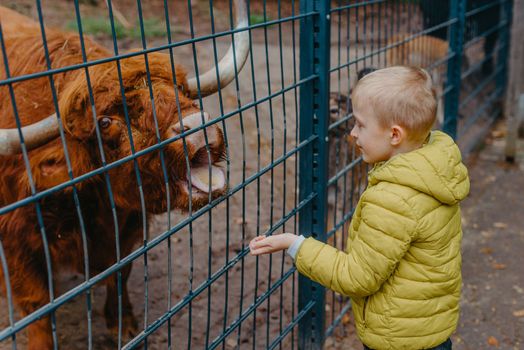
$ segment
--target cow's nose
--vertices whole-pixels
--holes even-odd
[[[195,152],[209,144],[209,145],[217,143],[219,140],[219,133],[217,125],[213,125],[185,136],[184,138],[187,144],[191,146],[192,152]],[[173,138],[185,131],[201,127],[211,119],[208,113],[201,111],[185,116],[182,120],[182,123],[178,122],[172,125],[167,132],[167,138]],[[205,139],[207,134],[207,140]]]
[[[185,131],[196,128],[203,125],[203,124],[208,122],[210,118],[208,113],[200,111],[195,113],[194,113],[184,117],[181,122],[177,122],[176,124],[172,126],[173,131],[179,134],[183,131]],[[183,123],[183,128],[181,127]]]

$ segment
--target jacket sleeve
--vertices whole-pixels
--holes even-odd
[[[412,240],[414,239],[417,222],[408,203],[395,193],[382,191],[366,191],[361,199],[360,224],[356,225],[351,225],[355,235],[348,247],[347,252],[340,251],[333,247],[312,238],[306,239],[300,247],[295,262],[296,267],[302,274],[328,288],[341,294],[353,297],[363,297],[376,293],[392,273],[408,249]]]

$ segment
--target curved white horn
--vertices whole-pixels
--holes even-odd
[[[236,62],[237,73],[240,72],[246,61],[249,51],[249,30],[234,33],[235,51],[234,53],[232,44],[225,55],[218,64],[220,83],[220,88],[227,86],[235,77],[235,58]],[[216,66],[208,71],[199,76],[200,92],[201,96],[204,97],[217,92],[219,88],[217,81]],[[234,4],[235,8],[236,23],[235,30],[248,27],[248,23],[247,10],[245,0],[235,0]],[[198,98],[197,78],[191,78],[187,80],[189,94],[192,99]]]
[[[55,138],[59,135],[59,127],[56,114],[54,114],[38,122],[21,128],[24,139],[24,142],[28,151],[44,144]],[[12,155],[20,153],[22,151],[19,133],[17,127],[12,129],[0,129],[0,155]]]

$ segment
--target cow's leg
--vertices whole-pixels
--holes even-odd
[[[49,317],[46,317],[34,322],[27,327],[28,331],[28,350],[38,350],[53,349],[53,341],[51,331],[51,325]]]
[[[131,269],[131,265],[127,265],[121,269],[121,289],[122,293],[121,297],[122,313],[122,336],[125,338],[134,336],[137,332],[138,326],[137,320],[134,316],[127,288],[127,282]],[[118,295],[118,278],[117,274],[114,274],[106,281],[107,295],[105,307],[105,314],[106,324],[109,330],[116,336],[118,335],[119,310]]]
[[[128,337],[133,336],[137,333],[138,323],[134,316],[131,303],[129,297],[127,286],[127,281],[130,274],[132,265],[128,264],[121,269],[122,313],[122,337]],[[107,327],[113,334],[118,335],[118,318],[119,314],[118,301],[118,276],[115,274],[106,280],[107,292],[107,297],[105,307],[105,314]],[[127,256],[132,250],[135,243],[142,235],[142,227],[140,218],[140,214],[129,214],[120,220],[125,223],[122,230],[120,246],[122,255]]]
[[[25,207],[0,216],[0,237],[4,256],[7,266],[0,265],[0,294],[6,295],[7,291],[6,279],[9,279],[9,285],[13,303],[22,318],[26,317],[50,302],[48,274],[52,271],[48,271],[40,232],[34,226],[36,221],[33,208]],[[26,329],[28,334],[28,350],[40,350],[53,349],[53,341],[50,318],[43,317],[29,324]],[[3,275],[4,269],[8,270],[8,276]],[[55,260],[51,255],[51,261]]]
[[[46,278],[47,273],[39,269],[34,269],[19,259],[16,264],[11,266],[16,266],[16,271],[12,270],[10,276],[14,302],[15,302],[21,311],[22,316],[25,317],[44,305],[49,302],[49,295]],[[49,317],[45,317],[31,323],[27,328],[28,334],[28,350],[40,350],[53,349],[53,343],[50,319]]]

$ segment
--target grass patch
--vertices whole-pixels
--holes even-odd
[[[263,14],[252,13],[249,17],[249,22],[252,26],[253,25],[264,23],[267,21],[270,21],[270,19],[267,15],[266,18],[267,19],[265,19]]]
[[[107,36],[111,37],[112,35],[111,25],[109,19],[96,17],[84,17],[82,20],[82,27],[84,34],[95,36]],[[160,37],[166,35],[166,27],[164,22],[157,19],[151,18],[149,19],[145,19],[143,24],[144,28],[145,37]],[[140,27],[138,23],[131,28],[127,29],[119,22],[115,21],[114,24],[116,37],[119,39],[125,38],[140,39],[141,35]],[[78,28],[76,20],[74,21],[70,21],[66,23],[66,28],[69,30],[78,32]]]

